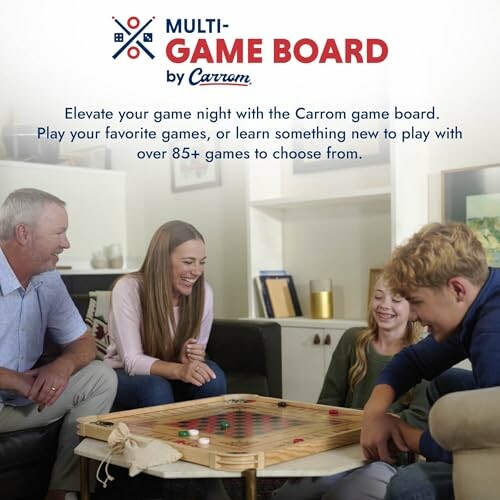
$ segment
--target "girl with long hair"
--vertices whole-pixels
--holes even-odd
[[[225,375],[217,364],[205,358],[205,348],[208,341],[213,319],[213,292],[204,279],[204,267],[206,259],[204,239],[197,229],[184,221],[170,221],[158,228],[151,240],[143,263],[139,271],[121,277],[115,284],[112,291],[109,324],[110,345],[107,352],[106,361],[115,368],[118,376],[118,389],[114,409],[121,410],[220,395],[226,392]]]
[[[410,309],[408,301],[402,297],[392,293],[385,282],[384,275],[380,274],[377,278],[368,308],[368,327],[352,328],[344,332],[333,354],[317,403],[335,406],[362,409],[368,400],[377,377],[392,357],[405,347],[419,341],[422,336],[422,327],[410,319]],[[314,499],[329,500],[355,500],[384,498],[387,483],[396,472],[396,468],[392,465],[382,462],[374,462],[355,470],[321,478],[305,478],[298,481],[289,481],[274,493],[275,499],[298,500]],[[403,396],[391,406],[390,411],[406,421],[411,425],[426,430],[429,405],[426,395],[427,382],[421,382],[411,391]]]
[[[402,297],[392,294],[385,283],[383,274],[377,278],[369,305],[368,324],[367,328],[352,328],[344,332],[334,352],[317,403],[359,409],[363,408],[371,393],[376,377],[395,354],[408,345],[418,342],[422,337],[422,327],[409,319],[409,303]],[[427,425],[428,406],[425,395],[425,387],[421,386],[418,392],[405,395],[393,404],[390,412],[398,414],[404,419],[408,419],[421,428]]]

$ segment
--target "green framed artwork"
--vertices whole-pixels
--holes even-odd
[[[487,165],[487,166],[467,168],[458,170],[448,170],[442,172],[443,221],[451,221],[464,222],[472,228],[485,249],[489,266],[500,267],[500,165]]]

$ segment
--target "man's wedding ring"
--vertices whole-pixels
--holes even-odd
[[[53,386],[49,388],[51,389],[50,390],[55,392],[57,389]]]

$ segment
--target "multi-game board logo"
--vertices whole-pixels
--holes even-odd
[[[161,51],[159,64],[164,61],[169,65],[166,71],[166,83],[177,85],[186,83],[192,86],[204,86],[225,85],[245,87],[252,85],[252,77],[246,73],[231,72],[231,66],[236,67],[252,67],[256,64],[324,64],[376,64],[384,62],[388,58],[389,48],[386,42],[379,38],[323,38],[317,39],[306,37],[297,39],[279,38],[272,39],[233,37],[227,36],[230,24],[219,18],[166,18],[164,26],[166,38],[163,39],[164,47]],[[142,52],[152,59],[156,58],[150,49],[153,39],[153,31],[150,26],[155,17],[151,17],[147,22],[142,23],[137,16],[129,16],[125,23],[120,22],[116,17],[112,18],[118,27],[114,34],[114,43],[120,45],[112,56],[115,60],[125,51],[129,59],[138,59]],[[161,35],[158,43],[162,44]]]
[[[139,18],[135,16],[132,16],[127,19],[126,26],[120,22],[117,18],[113,17],[113,19],[117,25],[121,28],[121,32],[114,32],[114,42],[121,44],[118,50],[112,55],[115,60],[125,49],[129,58],[134,59],[138,58],[142,50],[150,59],[154,59],[154,54],[147,48],[146,44],[153,42],[153,33],[149,31],[145,31],[155,18],[154,16],[141,26]]]

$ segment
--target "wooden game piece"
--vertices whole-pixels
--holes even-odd
[[[199,430],[195,429],[189,429],[188,431],[190,439],[198,439],[199,435]]]
[[[288,406],[287,402],[283,401],[279,401],[281,402],[278,402],[278,406],[281,407],[286,407]]]
[[[186,430],[182,430],[178,432],[178,436],[181,437],[187,437],[189,436],[189,432]]]
[[[337,409],[330,409],[329,412],[330,415],[338,415],[339,413]]]
[[[226,430],[226,429],[230,428],[230,423],[226,421],[221,421],[220,425],[220,429],[222,430]]]
[[[299,443],[304,441],[304,439],[302,438],[294,438],[293,441],[294,444]]]
[[[198,442],[199,446],[204,447],[208,447],[210,443],[210,439],[206,437],[202,437],[198,439]]]

